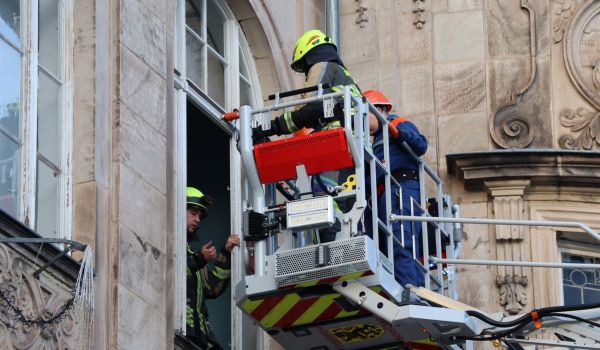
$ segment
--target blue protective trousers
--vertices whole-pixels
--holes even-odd
[[[404,248],[397,244],[394,244],[394,272],[396,280],[403,286],[409,284],[417,286],[424,286],[424,273],[413,258],[413,240],[411,236],[414,232],[415,254],[417,260],[420,256],[419,241],[421,238],[421,222],[404,222]],[[419,182],[415,180],[401,181],[402,191],[402,215],[410,215],[410,197],[414,198],[418,204],[420,196]],[[398,198],[395,193],[398,191],[398,186],[392,185],[391,189],[392,197],[392,204],[391,213],[400,215],[400,204]],[[378,216],[384,222],[386,210],[385,196],[383,194],[378,197]],[[393,235],[401,242],[402,240],[402,231],[400,221],[392,224]],[[366,234],[372,237],[371,227],[370,212],[368,209],[365,213]],[[381,250],[387,253],[387,246],[385,236],[380,234],[379,237]],[[420,215],[421,213],[417,207],[413,215]]]

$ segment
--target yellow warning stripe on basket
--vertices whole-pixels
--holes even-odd
[[[252,313],[264,300],[265,299],[254,300],[246,299],[241,305],[240,307],[244,310],[249,313]]]
[[[336,293],[335,294],[331,294],[321,297],[302,314],[292,325],[293,326],[304,324],[312,323],[318,316],[334,302],[334,299],[341,295]]]
[[[246,299],[240,305],[241,308],[257,321],[266,329],[277,327],[284,328],[309,324],[322,321],[337,319],[341,319],[358,315],[367,311],[361,309],[349,311],[345,310],[335,301],[342,296],[338,293],[334,293],[311,297],[303,298],[295,291],[291,291],[286,294],[281,294],[274,295],[263,299],[254,300]],[[370,288],[375,292],[380,293],[383,289],[379,286],[374,286]]]
[[[296,293],[290,293],[283,298],[260,322],[265,328],[271,328],[302,298]]]

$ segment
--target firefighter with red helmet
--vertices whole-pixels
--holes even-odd
[[[389,158],[391,175],[400,185],[402,189],[402,212],[400,212],[400,205],[398,200],[392,200],[391,212],[398,215],[411,215],[410,210],[411,199],[420,202],[420,194],[418,174],[418,163],[400,144],[405,141],[419,157],[426,152],[428,146],[426,138],[421,134],[416,125],[406,118],[390,113],[393,106],[383,93],[377,90],[368,90],[363,94],[389,122],[390,132]],[[421,231],[421,225],[417,223],[405,222],[404,227],[404,247],[394,245],[394,262],[395,276],[401,285],[411,284],[417,286],[424,286],[424,274],[413,258],[413,234],[415,238],[414,242],[419,242]],[[383,133],[381,125],[372,113],[369,117],[370,130],[373,137],[373,152],[378,159],[383,159]],[[378,196],[378,214],[380,218],[385,218],[385,199],[383,195]],[[397,222],[392,225],[394,235],[402,242],[401,222]],[[383,183],[383,174],[377,174],[377,183]],[[398,190],[396,185],[392,184],[391,193],[395,194]],[[417,259],[419,256],[419,247],[417,243],[415,247]],[[370,229],[372,225],[366,225],[366,230]]]

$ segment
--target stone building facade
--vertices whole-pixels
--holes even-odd
[[[288,69],[296,37],[311,28],[326,30],[327,0],[175,0],[56,0],[52,9],[40,5],[46,0],[10,0],[0,5],[2,58],[11,53],[14,74],[0,68],[6,78],[0,91],[0,160],[0,209],[44,237],[62,237],[89,244],[95,252],[95,349],[173,349],[175,330],[183,327],[184,194],[186,182],[212,189],[224,205],[222,221],[213,220],[215,230],[241,232],[240,163],[231,131],[218,117],[241,104],[261,105],[269,94],[302,86],[302,77]],[[429,149],[424,159],[445,179],[445,189],[461,207],[463,217],[580,221],[599,231],[600,119],[600,2],[590,0],[338,0],[340,55],[362,89],[380,89],[389,96],[396,112],[409,117],[429,139]],[[514,314],[538,307],[598,299],[600,279],[576,280],[581,271],[480,266],[458,267],[460,301],[488,311]],[[479,259],[599,262],[598,244],[580,233],[556,228],[464,225],[462,258]],[[71,259],[63,257],[55,273],[35,281],[27,300],[44,300],[36,311],[52,312],[68,295],[76,267]],[[230,298],[224,297],[227,317],[215,323],[228,326],[218,335],[236,349],[277,348],[231,305]],[[23,278],[19,269],[31,270],[35,249],[2,245],[1,284]],[[76,348],[68,324],[52,331],[35,333],[30,348]],[[24,330],[4,316],[0,325],[0,348],[21,349]],[[60,156],[56,160],[35,142],[44,142],[46,132]],[[33,236],[32,231],[11,224],[1,235]],[[233,282],[243,274],[240,257],[234,254]],[[46,123],[42,112],[56,108],[56,119]],[[58,88],[47,94],[44,81],[53,81]],[[222,153],[203,143],[221,144]],[[27,255],[25,266],[13,263]],[[49,250],[43,261],[58,253]]]

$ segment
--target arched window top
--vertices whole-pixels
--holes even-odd
[[[181,7],[184,31],[179,44],[184,62],[180,59],[178,69],[185,77],[191,87],[207,97],[223,111],[244,104],[256,105],[257,99],[258,84],[254,78],[251,70],[253,65],[251,56],[243,34],[234,15],[225,2],[220,0],[182,0]]]

